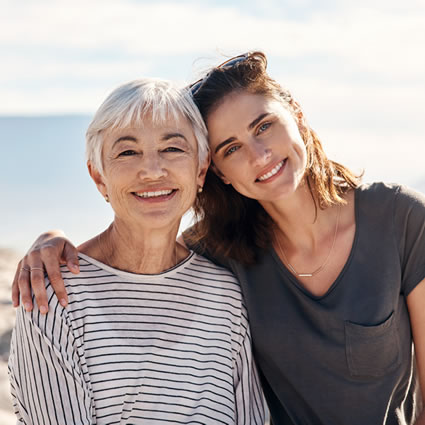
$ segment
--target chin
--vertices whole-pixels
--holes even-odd
[[[133,215],[132,219],[129,223],[133,222],[137,226],[143,228],[153,229],[158,228],[163,228],[167,226],[171,227],[177,222],[181,222],[181,216],[174,214],[170,214],[170,211],[164,210],[145,212],[136,216]]]

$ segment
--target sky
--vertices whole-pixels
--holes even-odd
[[[111,90],[123,82],[146,76],[152,76],[176,80],[182,84],[195,80],[210,66],[248,50],[262,50],[268,55],[270,75],[289,88],[302,106],[307,119],[323,140],[328,155],[359,171],[365,169],[365,181],[380,180],[402,182],[425,192],[425,142],[424,131],[425,91],[425,2],[421,0],[396,1],[392,0],[260,0],[227,1],[222,0],[170,1],[106,0],[0,0],[0,143],[2,154],[0,158],[0,245],[24,250],[40,232],[46,229],[60,227],[76,242],[81,242],[105,228],[113,217],[87,176],[84,161],[84,131],[97,107]]]

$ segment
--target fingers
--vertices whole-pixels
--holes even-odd
[[[67,306],[68,299],[60,270],[60,263],[66,263],[70,271],[74,273],[79,273],[79,265],[76,248],[65,238],[62,232],[54,231],[43,234],[39,237],[19,264],[12,285],[12,301],[14,306],[18,306],[21,301],[26,311],[31,311],[33,307],[31,288],[32,288],[37,304],[41,313],[47,313],[48,309],[48,303],[45,285],[45,271],[46,271],[53,288],[62,306]]]
[[[45,273],[46,273],[61,305],[65,308],[68,303],[68,299],[60,269],[60,262],[65,262],[72,273],[79,273],[79,266],[76,248],[64,238],[60,237],[50,239],[39,246],[33,247],[31,249],[21,262],[19,270],[16,277],[17,283],[13,285],[12,293],[13,301],[17,306],[19,303],[19,293],[20,295],[22,304],[27,311],[31,311],[33,307],[31,288],[40,311],[43,315],[48,312],[48,303],[45,280]]]
[[[46,254],[44,257],[44,262],[50,281],[59,301],[63,307],[66,307],[68,303],[68,298],[65,287],[54,250],[50,256],[48,251],[46,249]],[[79,267],[78,252],[75,246],[67,240],[64,240],[61,258],[61,263],[66,263],[68,268],[72,273],[77,274],[80,272]]]
[[[68,299],[64,283],[60,269],[61,260],[65,260],[64,255],[64,251],[65,247],[68,243],[65,238],[53,238],[38,249],[34,250],[27,258],[31,268],[31,283],[36,301],[41,313],[44,314],[48,312],[48,303],[44,275],[46,273],[60,303],[65,308],[68,303]],[[69,247],[67,251],[73,251]],[[74,248],[71,243],[71,247]],[[67,253],[72,256],[72,254]]]
[[[19,291],[18,280],[21,268],[22,260],[18,263],[13,280],[12,287],[12,301],[13,307],[18,307],[19,305]]]
[[[39,310],[42,314],[46,314],[48,311],[48,304],[46,291],[45,284],[45,273],[43,265],[40,261],[34,263],[30,263],[30,271],[29,275],[31,283],[32,290],[34,294]],[[24,295],[21,293],[22,300],[24,304],[24,308],[28,311],[24,299]]]
[[[30,285],[30,267],[25,263],[25,259],[21,261],[21,267],[19,271],[18,282],[18,293],[20,293],[21,301],[26,311],[31,311],[33,307],[32,300]]]
[[[45,255],[43,258],[45,268],[50,282],[53,288],[60,303],[64,307],[66,307],[68,303],[68,298],[60,269],[60,265],[58,259],[56,255]],[[43,283],[42,287],[37,287],[33,282],[33,288],[37,303],[40,307],[40,309],[42,305],[48,306],[47,302],[46,291],[43,278]]]
[[[69,241],[65,241],[62,257],[66,264],[67,264],[68,268],[72,273],[77,274],[79,273],[79,267],[78,252],[74,245],[72,245]]]

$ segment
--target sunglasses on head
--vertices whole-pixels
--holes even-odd
[[[203,77],[190,85],[189,88],[191,92],[192,95],[195,95],[206,80],[207,80],[213,70],[218,69],[223,69],[230,68],[235,65],[241,62],[242,62],[252,55],[252,52],[248,52],[234,57],[227,60],[219,65],[215,67]]]

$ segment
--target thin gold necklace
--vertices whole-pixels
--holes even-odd
[[[319,273],[327,264],[329,260],[335,244],[336,238],[338,232],[340,213],[341,207],[339,204],[338,209],[337,216],[334,235],[332,245],[326,258],[323,264],[316,269],[312,272],[308,273],[298,273],[292,265],[290,264],[280,243],[279,238],[276,238],[279,250],[281,253],[285,263],[293,274],[297,277],[312,277]]]

